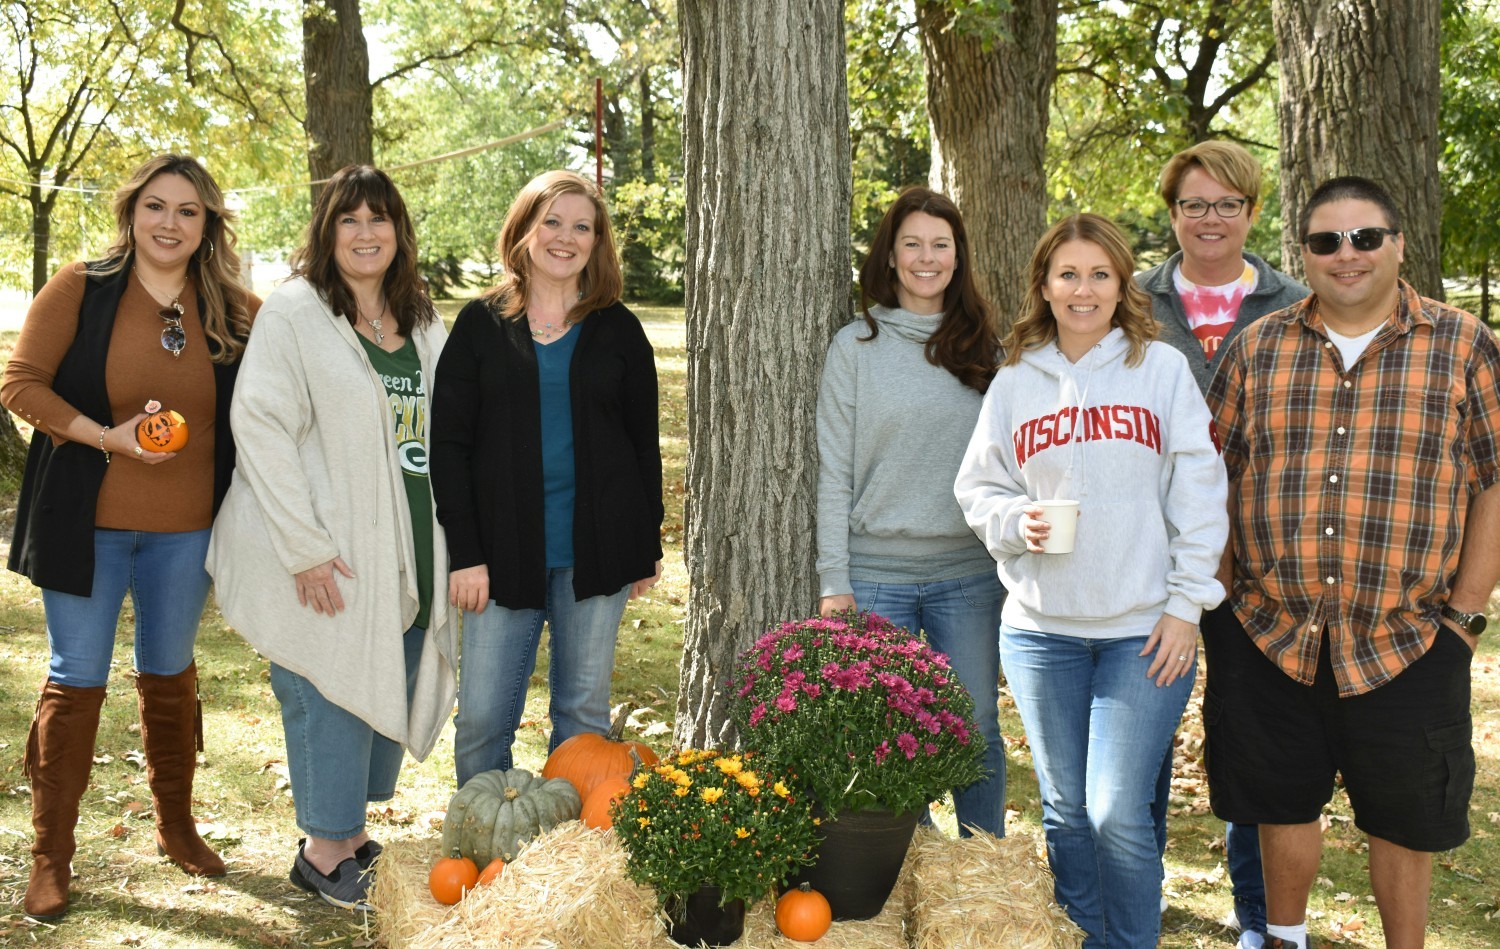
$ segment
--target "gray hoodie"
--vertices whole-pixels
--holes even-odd
[[[927,362],[924,346],[942,318],[877,306],[870,308],[881,332],[868,342],[869,327],[861,320],[842,328],[831,344],[823,372],[817,410],[820,469],[818,486],[817,563],[821,596],[852,593],[851,578],[872,582],[913,583],[951,579],[993,571],[994,562],[969,528],[953,495],[953,481],[979,412],[982,396],[943,368]]]
[[[1018,365],[1002,367],[991,385],[954,488],[969,523],[999,563],[1000,576],[1009,593],[1002,618],[1014,628],[1090,638],[1148,636],[1164,612],[1193,624],[1225,596],[1215,575],[1228,532],[1226,473],[1211,436],[1210,416],[1183,354],[1160,342],[1150,343],[1140,366],[1127,367],[1128,341],[1117,327],[1074,364],[1052,344],[1025,351]],[[1072,499],[1080,501],[1074,552],[1067,554],[1028,553],[1018,525],[1022,507],[1042,499]]]

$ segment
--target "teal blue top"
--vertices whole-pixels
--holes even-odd
[[[547,569],[565,568],[574,566],[573,525],[576,491],[576,478],[570,384],[570,368],[580,331],[576,328],[547,345],[532,341],[537,358],[539,379],[544,502],[543,515]]]

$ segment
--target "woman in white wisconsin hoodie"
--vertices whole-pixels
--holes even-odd
[[[1043,800],[1043,820],[1058,901],[1086,934],[1085,947],[1152,947],[1158,942],[1161,866],[1150,809],[1157,777],[1194,683],[1198,616],[1225,596],[1215,574],[1227,536],[1226,477],[1211,436],[1209,415],[1185,358],[1171,347],[1155,342],[1149,301],[1133,282],[1134,260],[1122,233],[1106,219],[1084,213],[1059,222],[1039,242],[1030,264],[1030,303],[1006,340],[1007,356],[986,396],[954,489],[967,520],[996,560],[1009,595],[1003,612],[1000,657],[1028,736]],[[1065,498],[1079,501],[1074,552],[1046,555],[1040,546],[1051,532],[1036,501]]]
[[[999,665],[996,645],[1003,592],[989,554],[968,528],[952,493],[953,479],[998,360],[998,340],[990,307],[975,289],[966,234],[956,204],[940,194],[915,186],[902,192],[883,218],[859,274],[866,319],[846,326],[835,336],[825,364],[816,414],[820,460],[817,532],[821,614],[852,608],[875,612],[914,632],[924,630],[932,647],[948,655],[958,677],[975,701],[978,734],[985,738],[984,778],[953,792],[960,833],[967,836],[969,826],[1004,837],[1005,757],[998,720]]]

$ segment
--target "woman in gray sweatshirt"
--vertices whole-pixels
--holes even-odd
[[[967,237],[957,207],[948,198],[922,187],[904,189],[882,220],[860,272],[864,318],[841,329],[829,349],[816,413],[820,459],[817,536],[821,615],[852,608],[875,612],[915,632],[922,630],[933,647],[945,653],[975,702],[978,730],[987,743],[984,779],[953,792],[961,835],[973,828],[1004,836],[1005,758],[998,721],[998,630],[1004,594],[992,558],[967,524],[953,494],[953,483],[999,357],[992,309],[975,288]]]

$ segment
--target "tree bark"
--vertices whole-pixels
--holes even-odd
[[[34,183],[29,189],[28,200],[31,212],[33,244],[32,251],[32,295],[38,294],[51,277],[50,253],[51,215],[58,194],[55,190],[44,193],[44,189]],[[32,182],[40,181],[39,169],[32,169]]]
[[[309,172],[313,181],[325,180],[348,164],[373,163],[373,102],[368,51],[363,32],[358,0],[304,0],[303,39],[307,115],[306,130],[309,140]],[[321,186],[313,185],[312,193],[314,200]]]
[[[1274,0],[1273,13],[1281,72],[1279,104],[1283,265],[1291,275],[1303,278],[1298,220],[1316,186],[1336,175],[1361,175],[1377,181],[1390,192],[1402,213],[1406,247],[1402,275],[1426,296],[1442,299],[1440,259],[1441,189],[1437,169],[1441,0],[1347,0],[1335,4],[1314,0]]]
[[[1026,291],[1026,269],[1033,243],[1045,230],[1047,208],[1045,150],[1056,55],[1057,0],[1016,0],[1004,19],[1009,38],[987,37],[967,29],[944,0],[919,0],[916,11],[927,72],[927,105],[931,129],[931,186],[952,198],[961,208],[975,263],[975,278],[980,289],[994,305],[1003,326],[1008,326],[1023,304]]]
[[[753,3],[682,0],[680,8],[684,89],[684,150],[689,433],[686,556],[690,579],[689,614],[681,669],[675,740],[682,746],[734,743],[726,686],[737,654],[772,623],[812,614],[815,605],[813,525],[818,464],[815,435],[816,391],[826,348],[835,329],[851,319],[849,249],[851,173],[841,0],[757,0]]]

